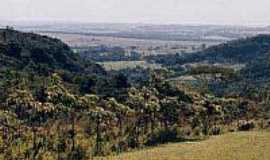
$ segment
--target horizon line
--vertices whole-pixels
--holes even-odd
[[[100,22],[90,21],[75,20],[55,19],[12,19],[14,20],[6,19],[0,19],[1,22],[8,23],[16,23],[11,25],[30,25],[28,26],[37,25],[43,25],[62,24],[80,24],[84,25],[91,24],[106,24],[125,25],[143,25],[162,26],[176,25],[189,26],[214,26],[233,27],[259,27],[263,28],[270,27],[270,24],[241,24],[225,23],[223,24],[219,23],[215,23],[209,22],[211,23],[197,22],[185,22],[179,23],[173,22],[175,23],[170,22],[166,23],[150,22],[108,22],[98,21]],[[40,23],[44,23],[45,24],[40,24]]]

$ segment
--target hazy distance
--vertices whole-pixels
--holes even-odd
[[[0,20],[19,21],[65,21],[96,23],[132,23],[177,24],[199,24],[244,25],[270,25],[270,0],[4,0],[0,6]]]

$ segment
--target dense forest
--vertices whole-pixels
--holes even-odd
[[[59,40],[30,33],[24,33],[16,31],[10,28],[0,30],[0,152],[0,159],[10,160],[17,159],[40,159],[77,160],[90,159],[96,156],[103,156],[122,152],[138,148],[169,142],[203,139],[210,135],[218,135],[226,132],[245,131],[253,129],[263,129],[270,126],[269,90],[267,84],[269,62],[270,36],[260,36],[236,41],[206,49],[203,53],[195,53],[184,57],[180,55],[171,58],[157,57],[149,57],[150,61],[177,66],[187,63],[207,61],[212,62],[230,62],[237,63],[246,62],[244,68],[237,70],[227,67],[219,66],[199,65],[185,70],[177,67],[164,69],[129,69],[112,72],[107,72],[100,66],[75,53],[65,44]],[[194,76],[196,80],[189,82],[171,80],[176,75]],[[258,77],[264,79],[264,85],[246,85],[249,81]],[[133,78],[128,77],[132,71],[140,76]],[[144,79],[136,79],[142,75]],[[235,90],[230,90],[229,85]],[[211,56],[218,52],[217,56]]]

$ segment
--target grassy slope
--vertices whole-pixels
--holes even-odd
[[[204,141],[192,143],[179,143],[163,145],[152,149],[148,149],[141,151],[126,153],[116,157],[110,157],[105,159],[112,160],[270,160],[270,132],[256,132],[245,132],[231,133],[220,136],[216,136]]]

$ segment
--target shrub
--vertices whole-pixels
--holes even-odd
[[[267,121],[267,127],[269,127],[270,129],[270,119],[268,120]]]
[[[74,151],[71,151],[68,155],[67,159],[70,160],[82,160],[86,159],[86,154],[84,150],[79,146],[80,147],[76,147]]]
[[[146,145],[155,145],[164,143],[168,142],[172,142],[177,140],[177,131],[174,127],[173,129],[162,129],[154,131],[153,133],[149,138],[149,139],[146,143]]]
[[[215,126],[211,128],[210,134],[213,135],[219,135],[223,133],[221,132],[223,132],[221,127],[219,126]]]
[[[238,130],[241,131],[247,131],[251,130],[255,128],[255,123],[252,121],[241,121],[238,127]]]
[[[177,138],[180,140],[184,140],[192,136],[192,129],[189,127],[178,127],[177,130]]]

